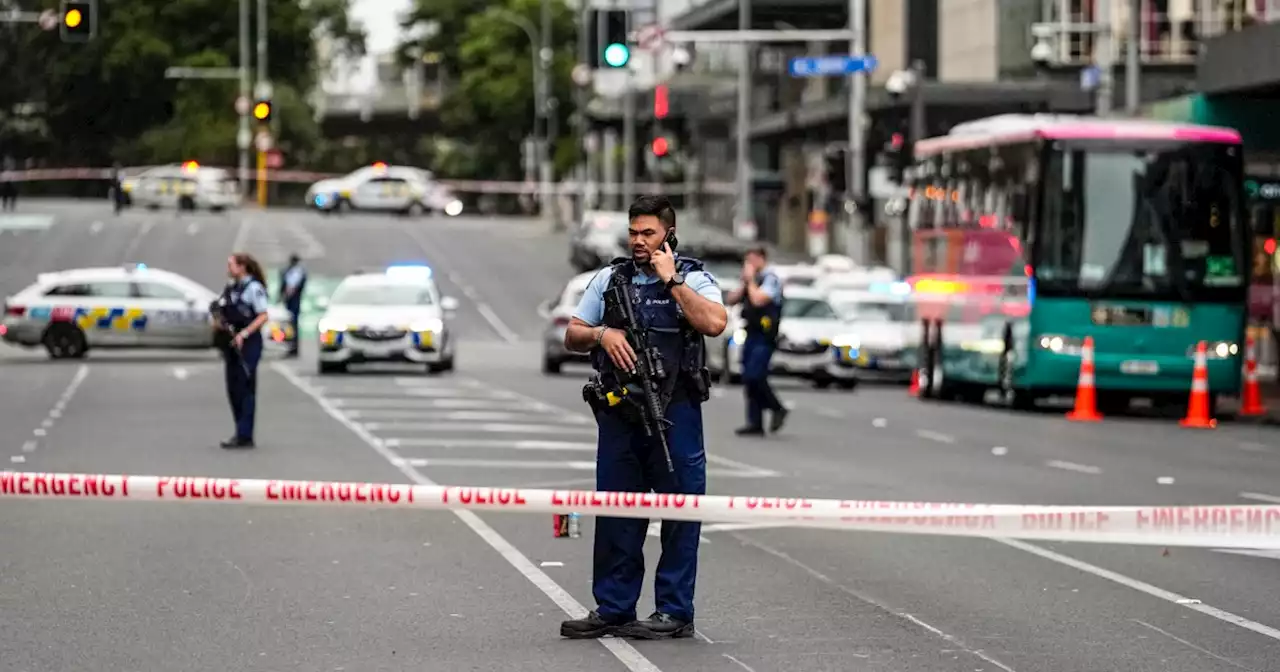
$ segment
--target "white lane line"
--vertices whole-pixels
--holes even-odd
[[[383,440],[387,446],[402,447],[472,448],[501,448],[517,450],[531,450],[577,452],[594,452],[597,448],[596,443],[582,442],[524,440],[445,439],[434,438],[392,438]]]
[[[25,463],[26,459],[25,456],[19,455],[15,455],[10,457],[11,463]]]
[[[595,461],[553,460],[498,460],[455,458],[414,458],[402,458],[405,464],[419,468],[439,467],[446,468],[458,468],[563,471],[595,471],[596,465]],[[745,472],[734,469],[707,468],[707,475],[728,478],[756,478],[755,472]]]
[[[1253,668],[1247,667],[1233,660],[1224,657],[1177,636],[1156,626],[1139,619],[1129,619],[1134,622],[1165,636],[1192,649],[1237,668],[1251,672],[1258,672]]]
[[[1241,498],[1271,503],[1280,504],[1280,496],[1249,492],[1240,492],[1239,495]]]
[[[946,444],[955,444],[955,438],[949,435],[929,430],[916,430],[915,434],[920,438]]]
[[[1249,452],[1268,452],[1268,447],[1263,444],[1255,442],[1241,442],[1237,445],[1239,449]]]
[[[526,410],[543,412],[560,410],[544,405],[534,406],[522,400],[502,400],[481,398],[467,399],[456,399],[452,398],[436,399],[393,397],[362,397],[347,399],[330,399],[333,405],[346,411],[387,409],[456,410]]]
[[[457,272],[450,270],[444,275],[475,305],[477,311],[500,337],[508,343],[515,343],[519,341],[519,337],[496,313],[469,284],[465,282]],[[405,228],[411,238],[426,252],[434,256],[434,246],[427,243],[417,231],[411,228]]]
[[[516,343],[519,339],[518,335],[506,325],[491,307],[487,303],[481,302],[476,302],[476,309],[502,338],[509,343]]]
[[[34,452],[39,444],[33,440],[27,440],[22,446],[22,451],[26,453]]]
[[[147,219],[132,238],[122,255],[122,263],[128,263],[136,261],[133,257],[142,241],[150,232],[156,224],[157,220],[151,219]]]
[[[589,611],[562,587],[472,511],[466,510],[453,510],[454,514],[504,558],[513,567],[557,605],[571,618],[583,618]],[[402,463],[402,457],[388,448],[375,436],[345,416],[322,396],[281,363],[275,362],[271,366],[289,382],[312,398],[326,414],[345,427],[386,460],[397,467],[409,478],[420,485],[431,486],[438,485],[411,466]],[[662,672],[659,668],[625,640],[603,638],[596,641],[609,650],[630,672]]]
[[[846,412],[819,406],[812,409],[816,414],[833,419],[846,419],[850,415]]]
[[[1232,554],[1246,556],[1280,560],[1280,550],[1243,549],[1215,548],[1213,552]]]
[[[921,628],[947,642],[951,645],[992,665],[1006,672],[1017,672],[1008,666],[979,649],[971,648],[957,637],[949,634],[909,613],[897,610],[855,589],[842,584],[782,551],[743,535],[730,533],[742,543],[753,547],[784,561],[803,571],[812,577],[842,592],[884,612]]]
[[[398,391],[397,399],[402,399],[406,397],[440,397],[452,399],[464,398],[469,399],[510,399],[509,394],[499,391],[486,391],[477,389],[445,388],[406,388]],[[387,388],[373,388],[359,389],[350,387],[316,386],[323,393],[336,395],[343,399],[350,397],[384,399],[389,391]]]
[[[1141,581],[1020,540],[995,538],[994,541],[1076,569],[1200,613],[1254,632],[1276,640],[1280,640],[1280,630],[1250,620],[1230,612],[1206,605],[1197,600],[1169,591]]]
[[[882,428],[886,427],[888,423],[886,418],[881,417],[877,417],[872,420],[872,426],[876,428]]]
[[[181,367],[173,367],[171,372],[174,378],[178,380],[186,380],[188,377],[188,372],[185,368]]]
[[[1170,476],[1162,476],[1157,478],[1157,483],[1163,485],[1170,485],[1175,483],[1175,478]]]
[[[232,252],[244,252],[249,238],[252,221],[249,216],[242,217],[235,237],[232,244]]]
[[[560,425],[502,423],[457,423],[441,422],[437,423],[427,422],[420,423],[408,422],[370,422],[362,424],[370,431],[413,431],[436,432],[462,432],[515,433],[538,434],[584,434],[594,436],[598,433],[595,427],[578,426],[568,427]]]
[[[90,235],[95,235],[99,234],[102,230],[104,226],[101,221],[94,221],[91,225],[89,231]]]
[[[191,236],[195,236],[199,231],[199,224],[192,221],[188,226],[186,230],[187,235]]]
[[[1008,448],[1003,446],[996,446],[991,449],[992,455],[997,456],[1004,456],[1008,454]]]
[[[58,401],[42,421],[40,427],[33,430],[32,434],[37,437],[47,436],[49,429],[55,425],[57,419],[61,417],[67,404],[73,397],[89,373],[89,367],[86,363],[78,368],[76,373],[60,396]],[[32,453],[36,451],[39,445],[37,440],[27,440],[23,444],[21,449],[23,453]],[[11,462],[18,463],[24,463],[27,459],[21,455],[11,457]]]
[[[1088,474],[1098,474],[1102,473],[1102,469],[1098,467],[1070,462],[1057,460],[1052,460],[1045,463],[1047,467]]]
[[[528,413],[516,413],[474,410],[470,411],[436,411],[417,409],[376,409],[360,410],[353,409],[344,411],[350,417],[365,420],[411,420],[416,419],[426,421],[473,421],[524,422],[546,420],[575,425],[583,425],[588,424],[584,419],[574,416],[557,417],[538,412]]]

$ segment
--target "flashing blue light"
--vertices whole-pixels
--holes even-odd
[[[429,266],[423,265],[405,264],[407,265],[394,265],[386,268],[385,273],[388,277],[393,277],[405,279],[415,279],[426,280],[432,278],[432,270]]]
[[[317,208],[324,208],[328,203],[329,198],[327,194],[317,194],[314,198],[314,203]]]

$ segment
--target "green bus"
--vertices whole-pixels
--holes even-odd
[[[1103,411],[1127,407],[1131,398],[1147,398],[1158,404],[1186,404],[1198,342],[1207,343],[1210,399],[1239,393],[1248,307],[1251,242],[1245,219],[1241,138],[1234,129],[1143,121],[1048,115],[1003,115],[957,125],[946,135],[915,143],[907,221],[913,235],[910,281],[921,325],[918,362],[921,397],[979,401],[994,389],[1012,406],[1027,408],[1045,397],[1074,395],[1086,337],[1093,339],[1098,402]]]

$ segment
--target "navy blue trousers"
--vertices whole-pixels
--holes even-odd
[[[263,349],[263,339],[259,332],[247,337],[238,353],[234,351],[224,353],[225,374],[227,394],[236,428],[235,436],[242,439],[253,440],[255,418],[257,371]]]
[[[748,338],[742,348],[742,380],[746,403],[747,425],[756,428],[763,427],[763,410],[778,411],[784,408],[768,381],[771,360],[774,350],[773,346],[762,338]]]
[[[285,302],[285,307],[291,314],[290,322],[292,329],[292,336],[288,340],[289,353],[297,353],[299,348],[299,340],[300,334],[299,327],[299,323],[301,307],[301,297],[299,294],[296,299],[292,299]]]
[[[642,429],[615,415],[596,413],[599,432],[596,474],[598,491],[706,494],[706,462],[701,405],[686,401],[677,401],[669,405],[666,417],[673,425],[666,433],[675,474],[669,473],[660,443],[645,437]],[[643,552],[649,521],[638,519],[597,517],[595,529],[593,572],[593,593],[600,615],[607,621],[615,623],[635,620],[645,572]],[[687,622],[694,619],[694,599],[701,523],[663,520],[660,535],[662,551],[655,574],[655,610]]]

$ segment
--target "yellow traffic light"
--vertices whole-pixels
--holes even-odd
[[[65,25],[69,28],[78,28],[81,24],[83,20],[83,13],[78,9],[70,9],[64,16]]]
[[[255,104],[252,111],[254,118],[260,121],[265,121],[269,119],[271,115],[271,103],[263,101]]]
[[[199,165],[197,161],[193,160],[188,160],[183,164],[183,168],[184,172],[189,173],[195,173],[199,169]]]

